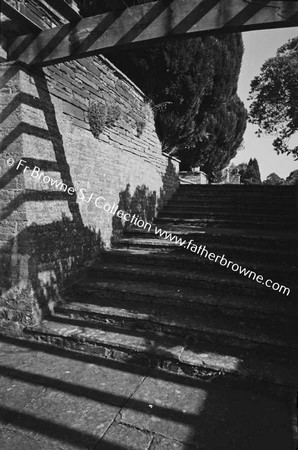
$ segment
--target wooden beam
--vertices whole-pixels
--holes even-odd
[[[115,49],[128,48],[172,36],[193,36],[200,33],[211,31],[230,32],[298,25],[298,1],[238,0],[160,0],[128,8],[123,11],[107,13],[82,19],[77,25],[68,24],[45,31],[32,40],[27,36],[18,37],[8,49],[8,58],[34,65],[46,65],[105,52]]]
[[[64,0],[46,0],[46,3],[56,11],[62,16],[70,22],[78,22],[82,17],[73,7]]]
[[[43,30],[47,29],[46,25],[42,21],[39,17],[35,15],[32,11],[23,4],[18,2],[18,8],[13,7],[12,5],[5,0],[1,0],[0,7],[0,11],[11,20],[18,23],[20,27],[28,32],[36,34]]]
[[[96,14],[102,14],[102,13],[114,11],[128,9],[130,2],[132,5],[133,1],[134,0],[100,0],[102,1],[98,2],[93,6],[93,4],[91,0],[89,7],[88,4],[84,7],[84,12],[85,10],[84,16],[89,16],[93,14],[88,14],[89,10],[91,12],[95,10],[96,10]],[[139,0],[138,0],[138,4],[150,3],[154,0]],[[159,0],[155,0],[155,2]]]

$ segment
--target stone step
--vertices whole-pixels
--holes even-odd
[[[254,211],[263,210],[268,210],[277,213],[281,211],[282,213],[296,210],[295,209],[295,199],[280,199],[280,201],[271,201],[268,199],[261,199],[257,198],[249,199],[225,197],[209,198],[205,196],[197,197],[191,197],[185,196],[183,197],[173,198],[168,201],[165,206],[168,205],[178,207],[182,206],[191,208],[196,207],[203,207],[212,209],[215,208],[221,209],[226,208],[231,208],[243,210],[250,210]]]
[[[180,185],[178,192],[198,192],[198,191],[215,193],[220,192],[240,192],[244,194],[249,192],[253,192],[266,193],[270,195],[276,195],[276,193],[282,194],[295,193],[296,186],[283,186],[261,185],[232,185],[234,184],[216,185],[209,184],[203,185],[189,185]]]
[[[255,220],[254,221],[252,217],[251,220],[231,219],[223,219],[185,218],[182,216],[179,218],[161,215],[154,220],[157,225],[162,225],[164,226],[177,224],[182,225],[190,225],[198,227],[225,228],[242,229],[269,230],[273,230],[280,231],[284,229],[293,231],[297,229],[297,221],[291,220],[270,221],[259,220]]]
[[[197,210],[190,209],[184,210],[176,208],[171,208],[167,207],[158,216],[158,220],[163,217],[167,217],[183,219],[192,218],[204,219],[225,220],[234,221],[238,223],[240,219],[249,223],[252,221],[268,223],[276,222],[281,224],[295,222],[298,227],[298,222],[296,214],[289,214],[285,215],[277,214],[268,214],[264,212],[256,213],[244,211],[226,211],[222,210],[216,211],[212,210],[208,211],[201,211],[199,207]]]
[[[197,243],[209,245],[224,245],[229,244],[229,246],[251,248],[267,249],[277,251],[287,251],[291,253],[297,252],[298,248],[298,237],[296,233],[287,230],[282,232],[274,230],[267,231],[261,230],[251,230],[215,228],[202,228],[190,225],[189,226],[176,224],[157,225],[158,229],[164,230],[188,241],[192,239]],[[155,234],[155,224],[150,231],[135,227],[127,228],[124,233],[124,236],[131,239],[148,239],[165,242],[169,242]]]
[[[179,193],[174,194],[170,201],[183,201],[192,203],[195,202],[210,202],[210,204],[228,203],[228,204],[234,201],[239,204],[245,204],[249,206],[258,205],[274,205],[279,206],[283,204],[284,201],[286,205],[295,205],[295,199],[296,197],[294,193],[287,194],[283,195],[262,195],[255,193],[244,194],[240,192],[231,193],[227,192],[226,193],[198,192],[189,192],[191,193],[177,191]]]
[[[252,320],[263,319],[281,323],[298,322],[298,305],[296,301],[291,301],[288,297],[285,302],[284,298],[269,295],[257,297],[230,294],[189,287],[177,286],[170,284],[160,284],[153,281],[124,281],[120,279],[97,281],[92,281],[87,278],[74,284],[63,293],[63,301],[68,302],[78,301],[82,304],[86,303],[104,306],[116,306],[120,308],[124,305],[126,309],[133,304],[135,309],[138,302],[147,303],[152,307],[159,305],[180,307],[189,311],[204,311],[246,318]]]
[[[209,202],[199,202],[169,201],[162,211],[173,210],[183,212],[191,211],[196,212],[216,212],[214,213],[221,212],[242,213],[249,214],[265,214],[269,216],[289,215],[291,217],[296,217],[297,213],[294,209],[293,204],[287,205],[281,204],[280,206],[272,205],[261,205],[263,204],[255,205],[237,204],[234,202],[220,202],[212,204]]]
[[[227,245],[220,244],[214,245],[211,243],[206,246],[209,252],[213,252],[220,255],[228,255],[230,259],[236,258],[237,259],[243,258],[243,260],[261,263],[261,262],[266,263],[278,264],[282,267],[287,266],[297,266],[298,262],[298,251],[291,250],[292,252],[280,250],[264,249],[257,247],[243,247],[226,244]],[[189,253],[191,251],[179,246],[168,240],[153,238],[151,239],[147,237],[133,238],[123,237],[125,238],[118,239],[113,245],[113,249],[122,249],[141,250],[149,252],[153,252],[161,254],[166,253],[172,253],[184,255]],[[197,240],[196,245],[201,245],[201,241]]]
[[[206,377],[210,380],[214,377],[223,377],[232,381],[241,383],[241,381],[274,383],[280,386],[297,387],[298,372],[297,359],[282,355],[262,354],[248,349],[242,350],[235,347],[227,347],[202,341],[186,345],[183,339],[154,332],[144,331],[127,332],[123,329],[115,329],[111,331],[107,328],[90,327],[83,327],[61,320],[57,321],[44,321],[42,325],[24,329],[24,335],[29,339],[105,358],[118,360],[148,367],[153,367],[187,376],[202,378]]]
[[[165,284],[173,283],[173,285],[195,287],[205,289],[209,289],[212,291],[225,291],[231,293],[256,296],[263,294],[272,296],[273,290],[265,287],[264,285],[228,270],[223,274],[214,273],[214,271],[210,271],[205,273],[200,273],[197,271],[181,270],[151,266],[144,266],[140,267],[126,264],[111,264],[102,262],[95,264],[87,269],[87,275],[92,277],[94,280],[113,279],[120,279],[130,281],[153,281]],[[288,286],[291,290],[290,295],[283,295],[287,298],[294,298],[297,292],[292,286]],[[275,295],[281,295],[283,294],[275,292]]]
[[[205,257],[193,253],[189,250],[184,254],[177,252],[168,250],[163,253],[159,252],[149,252],[145,249],[141,250],[126,250],[114,249],[102,252],[101,259],[105,262],[119,264],[117,263],[140,265],[152,265],[164,267],[183,268],[189,270],[197,270],[201,272],[217,271],[223,274],[227,269],[218,262],[212,261]],[[298,258],[294,266],[284,265],[282,268],[280,260],[275,266],[272,261],[266,264],[257,262],[255,256],[250,260],[241,259],[243,260],[236,259],[233,261],[242,267],[262,274],[265,278],[278,279],[284,283],[297,281],[298,263]],[[224,257],[229,260],[231,255],[227,252]],[[224,255],[217,250],[216,255]],[[210,255],[211,250],[207,249]]]
[[[190,205],[201,205],[207,207],[217,207],[224,206],[226,207],[234,205],[239,208],[243,207],[248,208],[268,208],[273,210],[282,207],[288,209],[295,204],[295,196],[290,196],[278,199],[278,202],[276,198],[263,198],[256,196],[251,198],[247,198],[242,196],[237,197],[225,196],[214,197],[201,195],[199,196],[189,196],[185,194],[181,195],[176,194],[168,200],[167,204]]]
[[[268,201],[273,203],[282,199],[287,200],[292,200],[294,201],[296,194],[294,190],[286,192],[278,193],[262,192],[264,193],[249,191],[251,192],[237,191],[215,191],[217,192],[211,191],[194,190],[186,191],[180,189],[174,193],[172,197],[173,199],[184,198],[188,198],[191,200],[195,198],[207,198],[211,201],[220,198],[224,198],[228,199],[230,198],[243,199],[243,201],[254,199],[263,201],[264,200]]]
[[[63,303],[57,306],[51,320],[59,319],[66,319],[83,327],[94,324],[99,327],[107,326],[140,331],[146,330],[183,338],[186,343],[202,340],[214,343],[251,349],[256,351],[280,354],[296,355],[298,358],[298,343],[296,337],[296,324],[283,324],[268,320],[249,319],[225,315],[211,311],[207,312],[190,310],[168,305],[152,305],[141,301],[128,304],[105,306],[76,302]]]
[[[179,186],[179,188],[174,195],[186,195],[184,194],[193,195],[242,195],[243,197],[247,197],[257,195],[260,197],[280,198],[283,197],[290,197],[295,195],[295,188],[291,187],[285,190],[273,189],[263,189],[243,188],[239,188],[226,187],[226,188],[202,186],[184,186]]]

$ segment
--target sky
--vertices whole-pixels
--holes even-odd
[[[260,73],[260,69],[264,62],[269,58],[275,56],[277,49],[291,38],[298,36],[298,27],[268,30],[252,31],[246,32],[242,34],[244,43],[244,52],[238,87],[238,94],[248,110],[250,102],[247,100],[250,88],[250,83],[253,78]],[[259,139],[255,134],[257,127],[248,123],[244,138],[244,149],[238,152],[236,156],[230,163],[238,164],[244,162],[248,162],[250,158],[256,158],[259,164],[262,181],[271,173],[274,172],[284,179],[294,170],[298,170],[298,161],[295,161],[292,156],[282,155],[278,155],[273,149],[272,144],[274,137],[263,135]],[[292,141],[292,143],[298,144],[298,134],[297,132]]]

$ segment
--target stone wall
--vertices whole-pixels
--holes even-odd
[[[36,323],[51,307],[52,302],[58,298],[62,285],[74,277],[97,256],[100,248],[111,245],[112,239],[117,237],[128,223],[101,208],[105,202],[151,221],[159,208],[168,200],[176,189],[178,182],[179,162],[162,154],[161,146],[155,131],[153,114],[142,92],[102,56],[72,62],[51,66],[42,70],[33,70],[18,63],[0,63],[1,77],[1,101],[0,200],[0,266],[1,316],[3,320],[26,324]],[[106,106],[117,105],[120,116],[114,125],[109,124],[96,139],[91,132],[88,120],[88,108],[91,102],[100,102]]]

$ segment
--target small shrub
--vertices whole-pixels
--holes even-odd
[[[146,119],[144,118],[138,118],[136,121],[137,136],[140,137],[142,134],[145,128],[146,124]]]
[[[139,138],[142,134],[146,126],[148,119],[150,115],[150,104],[146,102],[144,102],[141,108],[140,113],[140,117],[139,115],[136,119],[136,123],[137,135]]]
[[[106,105],[102,102],[93,102],[89,105],[88,112],[88,118],[91,131],[95,138],[98,138],[99,136],[102,132],[106,124],[107,116],[107,109]]]
[[[119,105],[115,103],[113,104],[108,106],[106,122],[106,126],[111,127],[109,126],[114,126],[115,124],[119,119],[121,115],[121,110]]]

